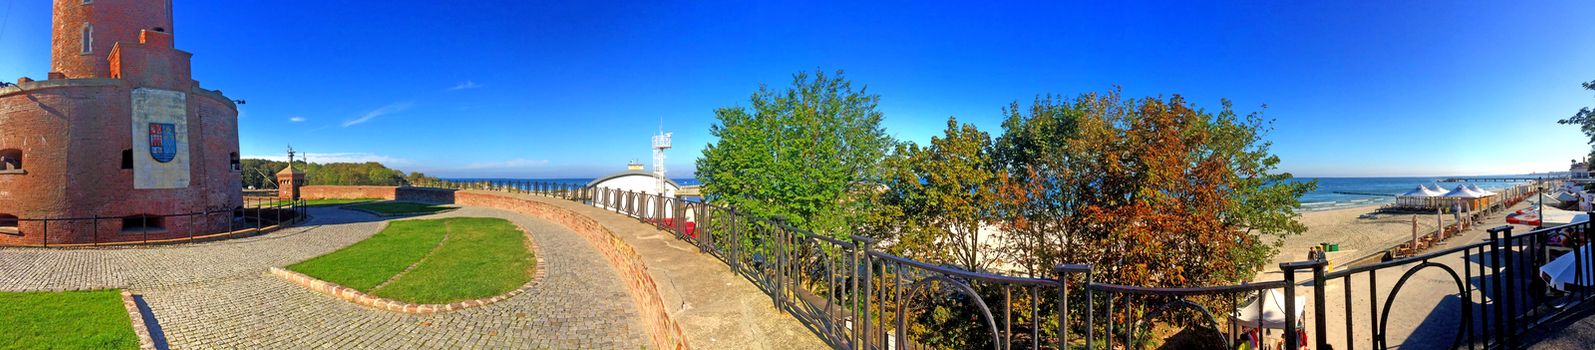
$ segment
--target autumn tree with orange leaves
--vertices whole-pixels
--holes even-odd
[[[1300,195],[1312,190],[1316,184],[1290,181],[1291,175],[1277,171],[1278,158],[1268,152],[1271,144],[1264,138],[1271,124],[1258,113],[1239,116],[1227,100],[1216,114],[1196,108],[1182,97],[1125,99],[1116,91],[1105,94],[1087,94],[1071,101],[1037,99],[1027,114],[1017,113],[1017,105],[1010,107],[1003,134],[996,143],[1002,168],[998,221],[1009,235],[1009,255],[1033,274],[1045,273],[1055,263],[1092,264],[1103,281],[1149,287],[1185,287],[1233,283],[1249,279],[1277,252],[1279,238],[1307,230],[1295,213]]]
[[[1003,133],[993,140],[973,126],[950,120],[945,134],[923,148],[907,142],[883,162],[886,183],[874,194],[873,219],[862,226],[891,243],[887,249],[915,258],[967,268],[1050,278],[1057,263],[1093,264],[1100,281],[1150,287],[1202,286],[1233,283],[1251,278],[1277,251],[1280,238],[1305,231],[1295,212],[1299,197],[1314,188],[1315,183],[1291,181],[1291,175],[1277,171],[1279,159],[1269,152],[1270,122],[1259,113],[1239,115],[1227,100],[1216,113],[1196,108],[1182,97],[1127,99],[1115,91],[1104,94],[1086,94],[1074,99],[1044,97],[1023,108],[1017,102],[1004,109]],[[982,224],[1001,229],[988,236],[976,234]]]

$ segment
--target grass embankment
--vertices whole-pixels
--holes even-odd
[[[532,253],[526,247],[525,234],[506,220],[489,218],[451,218],[431,220],[407,220],[391,222],[387,228],[370,238],[335,252],[288,266],[291,270],[381,297],[417,304],[440,304],[495,296],[514,290],[529,281],[535,268]]]
[[[380,202],[373,203],[353,205],[348,208],[350,208],[368,211],[383,215],[418,214],[428,214],[450,209],[452,208],[446,206],[407,202]]]
[[[0,292],[0,327],[5,327],[0,332],[0,349],[26,348],[71,349],[138,349],[139,342],[130,325],[130,319],[122,303],[120,291],[114,290],[96,291],[50,292]]]

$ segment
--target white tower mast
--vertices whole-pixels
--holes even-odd
[[[665,150],[671,148],[671,133],[662,132],[662,126],[659,134],[654,136],[652,140],[654,162],[653,166],[656,177],[656,189],[658,194],[662,196],[667,195],[666,188]]]

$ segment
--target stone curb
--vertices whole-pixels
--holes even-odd
[[[359,305],[381,310],[409,314],[429,314],[454,311],[488,305],[508,299],[528,291],[546,277],[546,266],[541,253],[527,230],[516,223],[517,228],[526,236],[527,247],[533,254],[536,262],[534,274],[530,280],[519,288],[500,295],[484,298],[444,304],[414,304],[380,297],[279,267],[270,267],[271,274],[312,291],[324,294]]]
[[[147,327],[144,319],[131,293],[126,290],[121,290],[121,296],[123,305],[129,315],[132,328],[134,332],[139,339],[140,350],[151,350],[156,349],[154,342]]]

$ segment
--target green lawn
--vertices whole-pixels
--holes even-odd
[[[526,249],[525,234],[506,220],[490,218],[450,218],[446,219],[393,221],[388,228],[368,239],[335,252],[287,267],[307,275],[386,298],[420,304],[439,304],[494,296],[516,289],[530,280],[535,267],[532,253]],[[402,275],[397,275],[413,264],[412,269]],[[374,288],[389,280],[393,280],[380,288]],[[446,232],[447,239],[438,244]]]
[[[120,291],[114,290],[97,291],[67,292],[0,292],[0,329],[0,349],[28,348],[71,349],[138,349],[139,342],[130,325],[130,319],[121,301]]]
[[[292,270],[320,279],[363,291],[367,291],[393,276],[419,260],[437,245],[444,235],[444,224],[442,220],[403,220],[390,222],[387,228],[367,239],[334,252],[288,266]]]
[[[525,247],[525,235],[516,226],[502,219],[480,218],[458,218],[447,221],[449,237],[442,247],[430,257],[392,283],[374,291],[375,295],[387,298],[425,304],[439,304],[495,296],[517,288],[529,281],[534,263],[531,253]]]
[[[444,206],[409,202],[383,202],[353,205],[349,208],[359,209],[386,215],[422,213],[431,213],[451,209]]]

